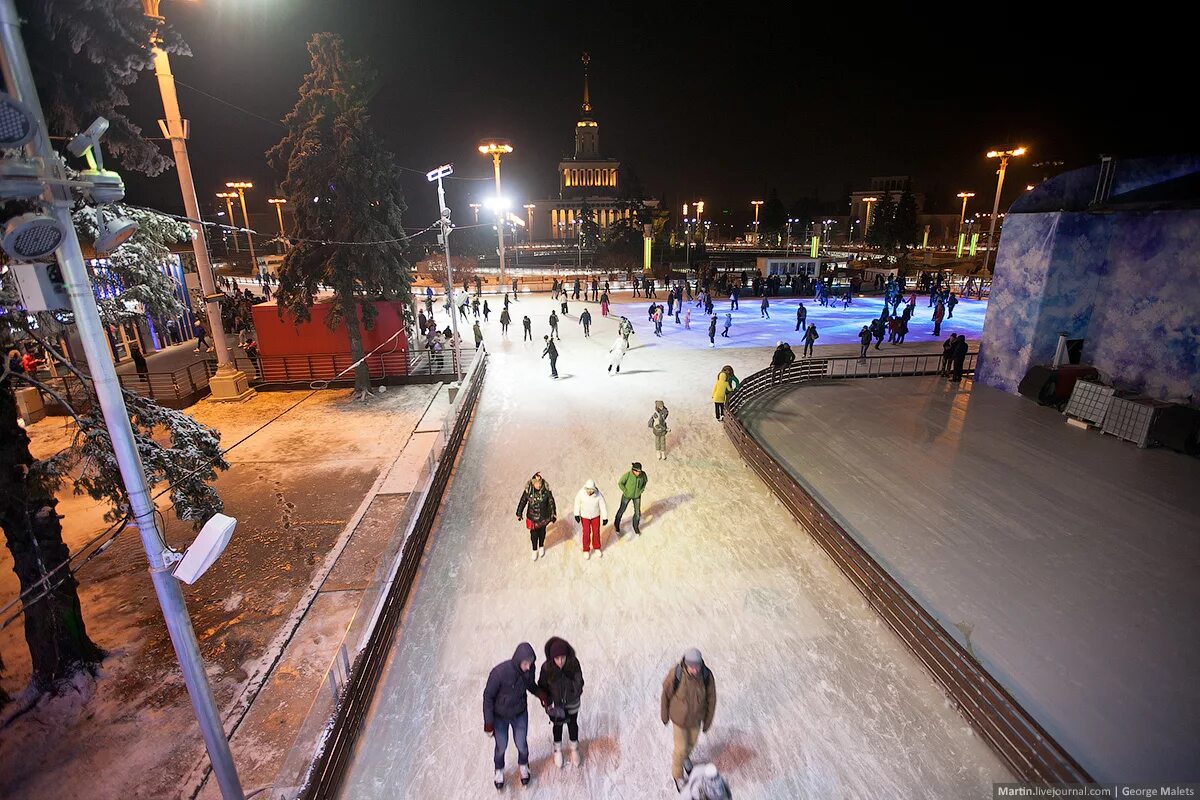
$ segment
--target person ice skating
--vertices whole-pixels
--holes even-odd
[[[556,504],[552,491],[538,471],[528,481],[518,503],[516,514],[518,520],[523,518],[530,534],[533,561],[545,555],[545,543],[546,527],[556,521]]]
[[[482,315],[485,323],[488,321],[490,310],[487,300],[484,300],[482,306]]]
[[[583,326],[585,338],[590,338],[590,329],[592,318],[589,311],[585,308],[580,315],[579,319],[579,323]]]
[[[767,295],[764,293],[760,306],[760,318],[770,318],[769,313],[769,301]]]
[[[483,344],[483,334],[478,320],[476,320],[473,325],[473,331],[476,349],[483,349],[486,353],[486,349]]]
[[[506,311],[510,304],[510,300],[508,292],[505,292],[503,296],[503,307]]]
[[[480,304],[479,298],[478,296],[473,299],[471,304],[473,316],[477,319],[479,318],[481,309]]]
[[[655,309],[652,317],[655,327],[655,333],[656,337],[662,337],[662,331],[663,309],[661,305]]]
[[[710,340],[710,347],[715,347],[715,341],[717,322],[717,318],[714,313],[710,318],[708,329],[708,336]]]
[[[612,374],[619,374],[621,363],[625,354],[628,349],[628,339],[619,333],[609,351],[610,355],[610,362],[608,366],[608,372]]]
[[[511,282],[511,288],[513,296],[513,302],[517,302],[519,300],[518,289],[518,279],[514,277]]]
[[[608,524],[608,513],[605,499],[593,480],[589,479],[574,498],[574,515],[576,522],[580,523],[582,531],[582,550],[586,559],[590,559],[591,551],[595,551],[599,557],[603,557],[600,535],[601,527]]]
[[[633,508],[632,524],[635,537],[640,534],[641,506],[641,498],[647,482],[647,475],[642,469],[640,462],[633,462],[630,470],[619,479],[618,486],[623,494],[614,521],[614,531],[620,536],[620,523],[625,510],[631,503]]]
[[[797,309],[796,318],[796,324],[795,331],[799,331],[806,326],[807,310],[803,303],[800,302]]]
[[[940,299],[936,305],[935,309],[932,316],[932,320],[934,324],[933,335],[936,336],[940,335],[940,330],[941,324],[945,316],[945,305]]]
[[[878,350],[885,334],[885,325],[879,318],[873,318],[870,324],[870,330],[875,341],[874,345],[874,349]]]
[[[667,423],[669,411],[662,400],[656,400],[655,405],[655,410],[648,422],[648,426],[652,431],[655,438],[655,447],[658,460],[666,460],[666,450],[665,445],[666,435],[669,431]]]
[[[565,316],[569,315],[568,300],[567,295],[564,293],[562,296],[560,307],[562,315]]]
[[[808,357],[812,355],[814,344],[819,335],[815,324],[809,324],[803,338],[804,347],[803,348],[803,357]]]
[[[691,648],[684,655],[680,662],[669,671],[663,681],[660,701],[662,722],[673,726],[672,776],[678,789],[684,785],[685,775],[690,769],[690,755],[697,742],[700,732],[708,732],[713,722],[717,699],[715,679],[710,669],[706,666],[699,649]]]
[[[871,343],[872,337],[871,329],[867,326],[863,326],[859,332],[860,346],[860,360],[866,360],[866,355]]]
[[[718,374],[712,393],[712,399],[714,403],[715,411],[715,418],[719,422],[723,419],[725,402],[730,391],[729,375],[724,368]]]
[[[631,322],[627,318],[622,316],[621,321],[619,325],[618,332],[624,339],[626,346],[629,346],[629,339],[635,332]]]
[[[562,638],[556,636],[550,638],[545,645],[546,662],[543,664],[537,685],[542,694],[550,701],[546,709],[552,723],[552,729],[555,766],[563,767],[562,737],[563,727],[567,727],[569,740],[568,757],[572,765],[577,766],[581,763],[578,719],[584,683],[581,667],[573,647]]]
[[[508,327],[511,321],[511,317],[506,306],[500,314],[499,320],[502,330],[502,335],[507,336]]]
[[[688,308],[684,313],[684,319],[683,324],[685,330],[690,330],[691,313],[691,308]]]
[[[558,356],[558,352],[554,342],[549,335],[544,336],[545,345],[542,357],[549,357],[551,370],[551,377],[557,379],[558,375],[556,365]]]
[[[694,766],[688,775],[685,785],[679,789],[681,800],[732,800],[732,795],[728,785],[715,764],[710,763]]]
[[[738,310],[739,292],[739,287],[735,285],[730,289],[730,310]]]
[[[955,292],[951,291],[946,301],[947,313],[947,317],[948,319],[953,317],[953,312],[955,307],[959,301]]]
[[[732,323],[732,316],[730,312],[727,312],[725,316],[723,329],[721,335],[724,338],[729,338],[729,331],[731,327]]]
[[[504,765],[510,730],[518,753],[518,768],[522,785],[528,785],[531,778],[528,762],[528,711],[526,693],[533,694],[541,699],[544,707],[548,705],[545,693],[538,689],[535,679],[536,656],[532,646],[526,642],[521,642],[511,658],[498,664],[490,671],[483,694],[484,732],[494,739],[494,785],[498,790],[504,787]]]
[[[559,318],[552,309],[549,319],[549,324],[552,336],[557,339],[561,340],[558,329]]]
[[[523,341],[527,340],[532,341],[531,326],[531,321],[528,315],[524,315],[522,323],[524,332]]]
[[[908,322],[906,317],[902,315],[901,317],[897,318],[897,333],[896,344],[903,344],[905,338],[909,330]]]
[[[610,301],[607,289],[600,297],[600,308],[602,316],[608,316],[609,312],[609,305]]]

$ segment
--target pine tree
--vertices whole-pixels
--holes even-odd
[[[886,253],[891,253],[895,246],[895,216],[896,206],[889,192],[884,191],[873,207],[870,220],[870,227],[867,238],[869,244],[878,248]]]
[[[277,302],[281,313],[289,311],[297,321],[308,321],[321,283],[334,288],[329,326],[346,323],[353,361],[360,361],[364,355],[360,322],[369,329],[375,318],[374,299],[404,299],[412,319],[411,277],[404,255],[406,241],[402,225],[405,208],[397,165],[371,126],[367,108],[376,78],[366,61],[350,56],[340,36],[319,32],[310,40],[311,70],[302,83],[297,104],[283,119],[288,133],[266,154],[273,167],[286,175],[281,187],[296,215],[296,243],[289,250],[280,269]],[[368,366],[361,362],[355,370],[355,388],[364,398],[370,389]]]
[[[916,200],[911,188],[911,181],[906,181],[895,211],[895,218],[893,227],[895,240],[903,255],[909,248],[916,245],[918,238],[918,214]]]

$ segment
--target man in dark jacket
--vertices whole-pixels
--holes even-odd
[[[779,380],[788,363],[788,355],[789,349],[787,349],[784,342],[779,341],[776,348],[773,352],[770,364],[771,372],[771,383],[774,384]]]
[[[522,642],[517,647],[511,659],[497,664],[490,672],[483,694],[484,732],[494,738],[494,783],[497,789],[502,789],[504,784],[503,771],[510,727],[517,750],[521,784],[526,785],[530,782],[527,735],[528,728],[527,691],[544,699],[544,694],[540,693],[535,682],[535,653],[530,643]]]
[[[860,360],[866,360],[866,355],[871,343],[872,337],[871,329],[867,326],[863,326],[859,332],[860,346]]]
[[[558,378],[556,364],[558,356],[558,352],[554,342],[549,335],[544,336],[545,346],[542,357],[549,357],[551,369],[551,378]]]
[[[547,711],[551,719],[554,745],[554,759],[556,766],[563,767],[562,738],[563,725],[567,727],[569,738],[569,759],[576,766],[580,764],[578,717],[584,683],[581,667],[572,646],[560,637],[552,637],[545,644],[546,661],[543,665],[537,685],[549,702]]]
[[[951,380],[955,382],[960,382],[964,371],[965,359],[968,352],[968,347],[966,339],[964,335],[958,335],[951,351],[953,363],[953,372]]]
[[[690,766],[690,755],[702,730],[707,733],[712,724],[717,700],[714,676],[704,663],[699,649],[691,648],[685,654],[682,660],[664,677],[660,701],[662,723],[673,725],[674,745],[672,760],[672,775],[676,782],[677,788],[681,785]]]

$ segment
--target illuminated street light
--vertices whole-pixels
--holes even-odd
[[[286,235],[284,223],[282,215],[282,205],[286,204],[287,200],[284,198],[269,198],[268,202],[276,207],[281,240],[285,239]]]
[[[759,216],[760,208],[765,202],[761,200],[752,200],[751,204],[754,208],[754,223],[755,244],[757,245],[759,241]]]
[[[532,241],[533,224],[533,211],[537,205],[530,203],[523,205],[527,213],[527,221],[528,225],[527,230],[527,241]]]
[[[991,261],[991,270],[995,268],[996,255],[998,250],[994,237],[996,222],[999,216],[999,206],[1002,188],[1007,165],[1009,158],[1022,156],[1027,152],[1027,148],[1023,146],[1000,150],[992,150],[987,153],[987,158],[1000,158],[1000,164],[996,191],[991,219],[988,242],[988,255],[985,259],[985,266]]]
[[[259,273],[259,268],[255,253],[253,240],[250,231],[250,226],[245,199],[245,190],[253,188],[252,182],[244,181],[235,181],[226,183],[227,188],[235,189],[237,193],[243,214],[244,226],[247,229],[246,236],[252,264],[252,269],[255,273]]]
[[[874,196],[870,196],[862,198],[866,204],[865,221],[863,231],[863,242],[865,244],[871,221],[871,207],[873,203],[877,202],[879,198]]]
[[[232,200],[238,196],[236,192],[217,192],[216,197],[226,200],[227,212],[227,218],[230,228],[237,227],[233,215]],[[234,240],[235,252],[240,252],[240,244],[236,231],[231,231]]]
[[[959,232],[961,235],[965,217],[967,204],[969,199],[975,196],[975,192],[965,191],[961,191],[956,196],[963,201],[960,215]]]
[[[472,210],[474,214],[474,221],[477,225],[479,221],[479,209],[483,206],[479,203],[470,203],[469,206]]]
[[[484,139],[477,148],[480,154],[491,156],[493,161],[495,182],[496,196],[501,198],[501,156],[511,154],[514,150],[513,146],[507,140],[499,139]],[[497,228],[499,247],[499,264],[500,284],[504,284],[506,279],[505,268],[505,253],[502,210],[497,210],[498,220]]]

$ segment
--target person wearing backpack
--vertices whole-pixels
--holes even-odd
[[[715,678],[704,662],[699,650],[692,647],[664,678],[660,702],[662,723],[673,725],[672,775],[677,791],[681,788],[691,767],[690,756],[696,744],[701,731],[708,732],[712,724],[717,700]]]
[[[648,426],[652,431],[655,438],[656,455],[659,460],[666,460],[665,443],[665,438],[669,430],[667,423],[669,411],[662,400],[656,400],[655,409],[648,422]]]

